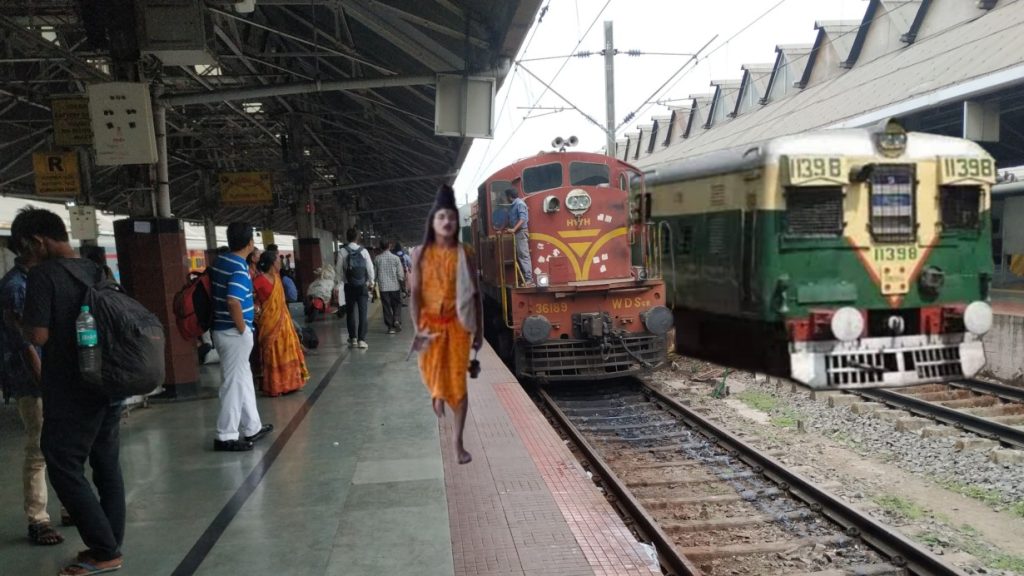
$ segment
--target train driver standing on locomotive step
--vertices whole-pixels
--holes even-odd
[[[506,199],[511,203],[510,217],[509,221],[513,223],[508,230],[515,236],[516,256],[520,269],[523,274],[526,287],[533,287],[533,276],[529,242],[529,232],[528,228],[529,216],[525,201],[519,197],[515,188],[510,187],[505,190]]]

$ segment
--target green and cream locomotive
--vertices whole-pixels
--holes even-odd
[[[749,146],[646,166],[646,194],[633,193],[635,216],[647,215],[659,224],[658,245],[666,260],[665,275],[676,316],[678,350],[718,349],[728,354],[754,350],[776,360],[775,371],[788,369],[791,377],[814,388],[860,388],[907,385],[973,376],[985,363],[981,338],[992,326],[992,312],[988,302],[992,271],[989,193],[996,176],[994,160],[978,144],[962,139],[905,131],[896,121],[887,121],[873,129],[824,130],[776,138]]]

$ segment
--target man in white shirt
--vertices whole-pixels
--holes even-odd
[[[373,262],[367,250],[358,244],[359,232],[351,227],[346,234],[347,244],[342,247],[338,254],[336,271],[347,306],[347,325],[350,347],[364,349],[369,348],[366,342],[368,305],[368,297],[373,288],[375,275]]]

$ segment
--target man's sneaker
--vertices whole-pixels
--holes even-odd
[[[363,340],[359,340],[358,342],[358,346],[356,346],[360,349],[366,349],[368,348],[368,344]]]
[[[352,348],[356,348],[357,346],[357,340],[353,338],[350,338],[349,341],[349,347]]]
[[[254,448],[253,442],[243,439],[227,440],[225,441],[214,439],[214,451],[221,451],[235,452],[250,451]]]
[[[390,328],[387,330],[387,334],[392,335],[396,333],[396,331],[394,328]]]

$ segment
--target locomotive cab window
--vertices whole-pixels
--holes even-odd
[[[557,188],[563,186],[563,167],[561,163],[552,163],[525,169],[522,176],[523,190],[528,194]]]
[[[787,187],[785,194],[786,203],[785,222],[785,234],[792,237],[813,238],[827,238],[841,236],[843,229],[843,191],[841,186],[818,186],[816,187]]]
[[[508,227],[509,209],[510,204],[505,196],[505,191],[509,188],[515,188],[511,181],[495,180],[490,185],[490,193],[488,197],[488,207],[491,216],[490,221],[496,231]]]
[[[982,193],[980,186],[941,186],[940,191],[940,212],[943,231],[966,230],[977,230],[980,222],[979,218]]]
[[[609,167],[605,164],[582,162],[571,162],[569,170],[570,174],[570,186],[596,186],[610,183],[610,172]]]
[[[909,242],[916,239],[915,195],[915,174],[913,165],[895,164],[881,164],[872,166],[868,180],[870,188],[870,226],[874,240],[882,242]]]

